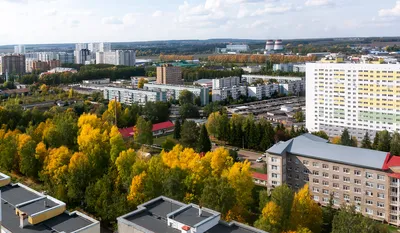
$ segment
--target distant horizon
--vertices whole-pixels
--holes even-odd
[[[378,37],[390,37],[398,35],[398,24],[400,20],[400,1],[396,0],[376,1],[354,0],[350,1],[344,0],[172,0],[168,1],[154,0],[149,1],[137,0],[117,0],[113,1],[97,0],[1,0],[1,10],[0,19],[3,23],[0,35],[0,44],[4,45],[25,44],[56,44],[98,41],[110,42],[129,41],[153,41],[182,40],[186,38],[195,38],[202,40],[209,38],[252,38],[256,40],[273,39],[311,38]]]
[[[321,37],[299,38],[277,38],[255,39],[233,38],[220,38],[198,39],[181,39],[161,40],[127,41],[99,41],[77,42],[70,42],[48,43],[14,44],[1,44],[0,47],[5,47],[19,45],[29,46],[40,45],[73,45],[81,43],[97,43],[101,42],[108,43],[140,43],[169,42],[192,41],[203,41],[222,40],[220,41],[226,40],[225,42],[230,42],[227,40],[243,41],[249,41],[260,42],[270,40],[276,40],[280,39],[284,41],[311,40],[316,40],[339,39],[392,39],[390,38],[400,39],[400,35],[398,36],[357,36],[351,37],[353,36],[345,37]],[[400,45],[400,40],[399,42]]]

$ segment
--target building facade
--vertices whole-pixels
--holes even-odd
[[[195,86],[173,85],[169,85],[155,84],[145,83],[143,89],[146,90],[154,91],[159,92],[165,92],[167,100],[173,99],[174,100],[178,100],[181,92],[185,90],[187,90],[191,92],[196,97],[200,97],[202,107],[208,104],[209,102],[209,88],[207,87]]]
[[[242,75],[242,81],[246,82],[250,84],[260,79],[264,81],[264,82],[268,82],[270,80],[275,80],[280,83],[283,82],[300,81],[305,79],[300,77],[295,77],[277,76],[258,75]]]
[[[233,86],[231,87],[227,87],[219,89],[212,89],[212,100],[213,102],[218,101],[223,101],[229,98],[231,98],[235,100],[240,98],[242,96],[247,96],[247,92],[248,90],[246,86]]]
[[[61,64],[70,64],[74,63],[74,53],[61,52],[56,55],[56,59],[60,61]]]
[[[157,67],[156,72],[157,70],[157,78],[156,83],[159,84],[172,84],[179,85],[183,84],[182,76],[182,72],[181,67],[175,67],[169,64],[167,64]]]
[[[399,213],[400,203],[400,157],[394,156],[389,153],[365,149],[332,144],[326,140],[310,134],[305,134],[288,141],[277,143],[267,151],[268,179],[268,186],[272,188],[285,183],[296,190],[308,182],[310,191],[314,200],[324,206],[328,205],[332,195],[334,207],[338,208],[345,203],[354,205],[357,212],[377,220],[385,221],[396,226],[400,225]]]
[[[331,63],[307,63],[306,82],[307,93],[306,94],[306,126],[308,130],[313,131],[323,130],[330,136],[340,136],[344,128],[348,129],[350,134],[356,137],[361,140],[367,131],[373,139],[377,131],[386,130],[390,132],[396,131],[400,131],[400,65],[388,64],[357,64],[345,63],[341,64]]]
[[[136,52],[133,50],[117,50],[115,51],[116,55],[116,65],[133,66],[135,66],[136,62]]]
[[[89,61],[91,60],[91,54],[90,50],[86,49],[81,49],[83,50],[75,51],[74,50],[75,62],[77,64],[84,64]]]
[[[235,77],[229,77],[216,79],[212,79],[212,88],[215,89],[229,88],[231,87],[240,85],[241,81],[239,76],[238,78],[237,76]]]
[[[12,74],[17,74],[22,75],[20,74],[25,74],[26,70],[26,63],[25,55],[6,55],[2,57],[2,74],[7,74],[5,73]]]
[[[26,53],[25,46],[23,45],[17,45],[15,46],[14,47],[14,54],[24,54]]]
[[[104,95],[104,99],[111,100],[116,100],[124,104],[130,105],[134,103],[143,104],[150,102],[162,101],[164,102],[167,100],[165,92],[161,92],[137,89],[131,89],[111,87],[104,87],[103,93]]]
[[[277,84],[267,84],[263,85],[249,86],[247,88],[248,92],[247,90],[248,97],[255,97],[259,100],[263,99],[264,98],[269,98],[276,93],[278,93],[279,89],[279,85]]]

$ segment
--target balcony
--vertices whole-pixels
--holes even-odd
[[[390,201],[390,204],[394,205],[398,205],[398,201]]]
[[[390,196],[397,197],[398,194],[396,192],[392,192],[391,191]]]
[[[391,182],[390,185],[392,187],[398,187],[399,185],[399,184],[395,182]]]
[[[397,224],[397,220],[391,219],[389,219],[389,222],[395,224]]]
[[[398,213],[398,211],[396,210],[392,210],[391,209],[390,214],[397,215]]]

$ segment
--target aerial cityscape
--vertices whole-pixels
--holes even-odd
[[[400,233],[400,36],[397,31],[400,14],[400,1],[391,0],[380,2],[362,1],[300,0],[245,0],[131,1],[22,0],[18,1],[0,0],[0,17],[3,21],[0,40],[0,233],[317,233]]]

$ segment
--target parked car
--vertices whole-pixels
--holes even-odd
[[[266,157],[267,155],[265,152],[264,155],[263,153],[261,157]]]
[[[259,163],[263,162],[263,158],[261,157],[260,157],[255,161],[258,163]]]
[[[232,150],[236,151],[239,151],[239,148],[235,148]]]

